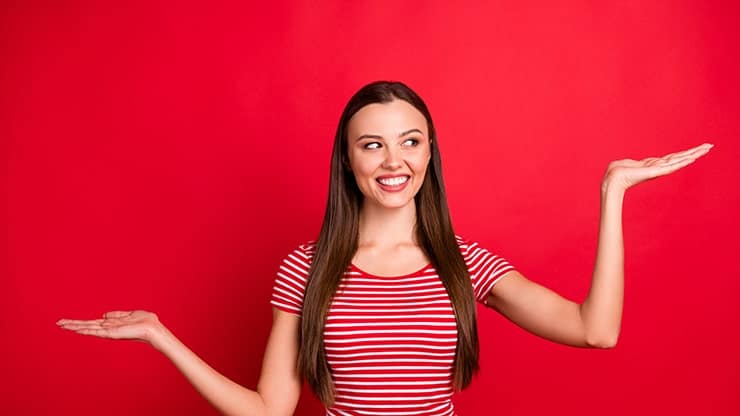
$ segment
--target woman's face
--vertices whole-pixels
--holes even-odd
[[[372,204],[387,208],[400,208],[412,203],[414,197],[422,185],[431,154],[426,119],[417,109],[404,100],[397,99],[390,102],[370,104],[362,108],[351,117],[348,124],[348,155],[350,166],[358,186],[364,197],[363,204]]]

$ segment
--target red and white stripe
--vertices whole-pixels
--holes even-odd
[[[326,412],[331,416],[380,415],[454,415],[452,377],[457,337],[456,321],[448,295],[434,268],[430,265],[416,272],[402,276],[386,277],[374,276],[351,265],[345,273],[329,310],[324,335],[325,350],[332,373],[337,395],[334,406]],[[271,304],[279,309],[300,315],[307,276],[315,246],[310,243],[298,248],[283,261],[276,279]],[[476,299],[483,302],[498,279],[513,268],[508,262],[471,242],[457,239],[470,273]]]

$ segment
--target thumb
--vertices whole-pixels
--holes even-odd
[[[104,319],[105,318],[122,318],[130,315],[132,313],[129,311],[110,311],[103,314]]]

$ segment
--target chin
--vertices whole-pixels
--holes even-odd
[[[383,208],[390,209],[399,209],[407,207],[410,204],[416,204],[413,197],[409,199],[395,199],[397,198],[380,200],[376,199],[373,202],[374,204]]]
[[[385,208],[390,209],[401,209],[407,207],[411,202],[407,203],[399,204],[392,204],[394,205],[388,204],[381,205]]]

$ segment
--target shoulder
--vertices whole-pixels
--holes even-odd
[[[490,251],[486,248],[481,246],[477,241],[469,239],[456,235],[458,246],[466,264],[474,277],[482,272],[487,273],[495,270],[500,271],[504,269],[508,269],[512,266],[505,259],[496,253]]]
[[[316,241],[309,241],[299,245],[285,256],[281,264],[280,269],[283,271],[290,271],[304,278],[308,276],[309,269],[316,249]]]
[[[463,257],[471,277],[473,285],[473,289],[476,299],[480,302],[485,303],[492,288],[500,279],[510,271],[515,270],[513,266],[504,258],[491,252],[485,248],[481,247],[479,243],[475,241],[456,236]]]
[[[282,261],[277,272],[272,293],[271,304],[277,308],[286,312],[300,316],[302,311],[303,301],[310,270],[312,258],[316,248],[316,244],[313,240],[300,245],[286,255]]]
[[[474,255],[482,249],[477,241],[467,239],[459,235],[455,235],[456,240],[461,253],[466,260],[472,255]]]
[[[313,257],[316,250],[316,241],[311,240],[306,242],[299,245],[295,248],[291,254],[299,256],[304,259],[310,261]]]

